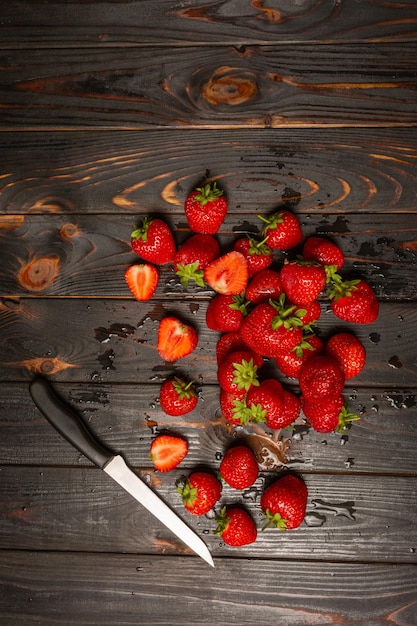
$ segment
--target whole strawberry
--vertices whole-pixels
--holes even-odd
[[[181,278],[181,282],[183,286],[187,287],[190,280],[194,281],[197,285],[203,287],[205,286],[204,275],[204,270],[206,266],[220,255],[220,246],[216,239],[210,234],[196,234],[191,236],[178,248],[173,261],[175,273]]]
[[[216,358],[218,366],[226,355],[234,351],[247,350],[248,348],[240,335],[239,331],[231,331],[223,334],[218,340],[216,344]]]
[[[280,273],[281,282],[285,293],[290,301],[299,305],[305,305],[317,299],[325,286],[327,281],[326,272],[323,265],[316,263],[299,259],[294,261],[286,261],[283,266]]]
[[[345,321],[360,324],[371,324],[377,319],[379,312],[379,303],[371,286],[365,280],[353,280],[349,281],[335,281],[330,292],[329,297],[331,300],[331,308],[334,314],[339,318]]]
[[[259,216],[264,223],[262,234],[271,248],[283,251],[288,250],[297,246],[302,242],[302,234],[301,225],[297,217],[291,212],[287,210],[283,210],[267,217]]]
[[[263,270],[268,268],[273,263],[273,249],[266,243],[266,239],[259,241],[252,237],[246,236],[238,239],[234,244],[233,249],[241,253],[246,257],[248,265],[249,277],[250,277]]]
[[[309,236],[303,244],[302,255],[306,260],[315,261],[323,265],[330,266],[335,266],[336,270],[337,271],[341,269],[344,263],[344,255],[341,249],[333,242],[323,237],[315,236]]]
[[[277,379],[270,378],[264,380],[256,387],[251,388],[248,392],[246,399],[246,403],[251,410],[252,416],[252,421],[258,422],[263,420],[270,429],[278,429],[283,428],[292,422],[286,421],[284,413],[284,397],[282,385]]]
[[[185,214],[190,228],[196,233],[211,234],[215,234],[219,229],[224,220],[227,213],[228,205],[223,190],[217,187],[217,182],[212,183],[208,183],[201,187],[196,188],[187,196],[184,207]]]
[[[320,354],[313,356],[304,363],[300,370],[298,379],[300,388],[303,396],[308,400],[315,402],[323,401],[338,396],[342,393],[344,387],[345,379],[343,371],[337,361],[332,357]]]
[[[244,445],[237,445],[227,450],[220,464],[220,474],[224,481],[233,488],[241,490],[252,486],[257,479],[259,474],[259,467],[254,454],[251,449]]]
[[[213,509],[214,506],[220,497],[222,488],[220,482],[213,474],[203,471],[197,471],[190,474],[187,480],[181,485],[177,487],[177,491],[182,497],[185,508],[192,514],[198,516],[204,515]]]
[[[247,313],[248,303],[243,294],[231,295],[217,294],[209,302],[206,312],[206,324],[209,329],[219,332],[229,332],[238,331]]]
[[[302,404],[302,409],[305,416],[309,421],[314,430],[321,433],[327,433],[335,431],[339,432],[343,432],[352,421],[359,419],[359,416],[348,412],[345,406],[344,398],[341,395],[334,398],[318,402],[312,402],[303,397]]]
[[[308,359],[323,352],[324,346],[323,341],[316,335],[313,334],[303,335],[302,341],[294,348],[290,351],[280,354],[275,357],[275,361],[280,371],[286,376],[292,378],[298,378],[302,366]]]
[[[355,336],[348,332],[341,332],[333,335],[326,343],[325,352],[337,360],[343,371],[346,379],[350,379],[356,376],[361,372],[365,365],[366,359],[366,349],[360,340]]]
[[[258,304],[262,302],[267,302],[271,299],[274,300],[278,300],[283,291],[279,272],[269,268],[259,272],[252,277],[247,286],[245,293],[245,298],[253,304]]]
[[[290,530],[299,527],[305,516],[307,502],[308,492],[307,488],[303,480],[294,474],[287,473],[283,476],[267,487],[261,497],[260,504],[268,520],[264,528],[270,526],[274,526],[281,530]]]
[[[216,519],[217,523],[216,534],[223,539],[224,543],[230,546],[239,547],[251,544],[255,542],[257,537],[257,529],[255,523],[246,511],[238,507],[223,507],[220,514]]]
[[[133,251],[148,262],[158,265],[163,265],[173,261],[176,251],[176,246],[172,232],[168,225],[161,219],[145,217],[142,221],[142,224],[131,233],[131,246]]]
[[[160,388],[159,397],[160,406],[165,413],[172,416],[179,416],[184,415],[194,410],[198,402],[198,398],[193,381],[186,381],[179,377],[173,377],[163,382]]]
[[[220,387],[229,393],[243,397],[250,387],[259,384],[258,377],[258,371],[263,363],[263,359],[251,350],[241,350],[232,352],[225,356],[218,366],[217,377]]]

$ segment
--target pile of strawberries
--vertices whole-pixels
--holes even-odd
[[[336,332],[325,341],[314,330],[322,312],[318,298],[327,298],[332,312],[339,319],[354,324],[370,324],[378,318],[379,304],[370,285],[364,279],[344,280],[340,273],[344,264],[344,252],[333,242],[320,236],[303,237],[300,222],[294,213],[285,208],[267,216],[259,216],[263,223],[260,237],[240,236],[235,240],[231,249],[223,254],[215,236],[227,215],[228,204],[223,192],[216,184],[208,183],[190,192],[183,208],[192,234],[177,248],[172,231],[162,219],[147,217],[131,236],[131,247],[141,258],[141,262],[130,266],[125,273],[126,281],[136,300],[149,300],[155,292],[159,279],[159,265],[171,264],[185,288],[191,281],[202,287],[210,287],[214,293],[206,311],[207,327],[217,333],[216,353],[220,408],[226,421],[234,426],[259,423],[276,432],[294,423],[302,412],[312,428],[321,433],[344,430],[357,416],[348,412],[343,395],[345,381],[359,374],[365,365],[366,351],[360,340],[351,332]],[[268,523],[283,529],[297,528],[303,520],[307,501],[307,489],[300,477],[287,472],[264,491],[260,502]],[[157,350],[163,361],[172,362],[191,353],[199,343],[197,329],[175,316],[167,316],[159,323]],[[179,489],[186,507],[193,514],[202,515],[211,510],[221,496],[221,481],[208,472],[194,472]],[[220,466],[220,477],[235,489],[244,489],[252,485],[258,476],[259,469],[253,451],[240,444],[227,451]],[[238,507],[223,508],[217,519],[217,532],[228,545],[245,545],[256,540],[256,525],[246,511]],[[194,383],[173,376],[161,385],[159,399],[162,410],[169,415],[182,415],[194,410],[198,401]],[[160,434],[151,443],[151,458],[158,471],[170,471],[182,461],[188,452],[188,443],[179,436]],[[277,376],[262,376],[265,360],[274,362],[279,373],[297,383],[301,393],[296,394],[285,387]],[[278,269],[274,263],[274,251],[285,252],[285,258]],[[297,252],[291,259],[289,250]]]

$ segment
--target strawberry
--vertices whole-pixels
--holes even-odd
[[[184,287],[187,287],[190,280],[194,281],[197,285],[203,287],[205,286],[204,275],[204,269],[208,264],[220,255],[220,246],[216,239],[210,234],[194,234],[187,239],[178,249],[173,260],[174,268],[177,275],[181,278],[181,282]]]
[[[322,401],[336,397],[342,393],[344,386],[345,378],[343,372],[336,359],[325,355],[314,355],[304,363],[300,370],[298,380],[303,397],[313,402]]]
[[[268,268],[273,263],[273,252],[271,247],[266,243],[266,239],[259,241],[252,237],[246,236],[238,239],[234,244],[233,249],[241,253],[246,257],[248,265],[249,277],[253,276],[260,271]]]
[[[361,324],[371,324],[377,319],[379,312],[379,303],[372,288],[366,281],[362,280],[341,281],[335,280],[333,284],[329,297],[331,300],[331,308],[334,314],[339,318],[345,321]]]
[[[233,351],[225,356],[218,366],[217,377],[220,386],[227,392],[243,397],[252,385],[259,385],[257,373],[263,363],[262,357],[249,350]]]
[[[307,502],[308,492],[307,488],[303,480],[294,474],[288,473],[278,479],[265,489],[261,497],[260,503],[262,509],[266,515],[268,521],[264,528],[272,525],[281,530],[287,530],[294,529],[300,526],[305,516]]]
[[[257,533],[257,529],[255,523],[247,512],[239,507],[223,507],[220,514],[216,519],[217,523],[216,534],[223,539],[224,543],[230,546],[239,547],[251,544],[256,541]]]
[[[290,301],[299,305],[304,305],[316,300],[319,295],[325,286],[327,281],[325,269],[322,265],[309,261],[299,259],[295,261],[285,261],[280,273],[281,282],[285,293]]]
[[[227,450],[220,464],[219,470],[222,478],[228,485],[236,489],[242,490],[248,488],[254,484],[258,477],[259,473],[259,468],[254,454],[251,449],[244,445],[237,445]]]
[[[247,308],[248,304],[243,294],[233,295],[217,294],[210,300],[206,313],[206,323],[209,329],[219,332],[231,332],[239,330],[241,324],[247,313]]]
[[[314,261],[327,266],[335,266],[336,271],[340,270],[344,264],[344,255],[341,249],[333,242],[325,238],[317,236],[309,236],[303,244],[302,254],[305,259],[310,261]]]
[[[175,241],[171,229],[162,219],[145,217],[142,221],[141,226],[135,229],[131,234],[131,246],[133,251],[145,260],[156,265],[161,265],[169,263],[173,261],[176,251]]]
[[[283,389],[283,399],[284,403],[283,412],[283,418],[287,424],[291,424],[299,417],[301,410],[301,399],[289,390]]]
[[[125,272],[125,280],[131,292],[137,301],[147,301],[154,295],[159,281],[159,272],[155,266],[147,263],[140,264],[134,264],[127,268]]]
[[[302,239],[302,232],[300,223],[297,217],[291,212],[287,210],[282,210],[267,217],[259,216],[264,223],[262,235],[267,238],[266,241],[271,248],[284,251],[295,247],[301,243]]]
[[[228,204],[223,191],[217,187],[217,182],[212,183],[208,183],[201,187],[196,188],[186,197],[184,208],[185,213],[189,226],[194,233],[214,234],[218,231],[227,214]]]
[[[187,480],[177,487],[177,491],[182,497],[185,508],[192,514],[198,516],[204,515],[213,509],[214,506],[220,497],[222,488],[221,483],[214,475],[204,471],[195,471],[189,475]]]
[[[237,295],[244,291],[247,285],[248,279],[248,267],[246,259],[240,252],[235,251],[231,251],[219,257],[207,265],[204,271],[204,278],[207,283],[215,292],[230,295]]]
[[[276,364],[280,371],[286,376],[292,378],[298,378],[302,365],[310,358],[314,355],[320,354],[323,351],[324,347],[323,341],[316,335],[312,334],[313,335],[304,335],[300,343],[294,348],[291,351],[279,354],[275,357]]]
[[[360,340],[352,334],[348,332],[341,332],[332,336],[326,343],[325,352],[337,360],[344,373],[346,379],[350,379],[356,376],[361,372],[365,365],[366,359],[366,349]]]
[[[311,331],[312,327],[318,320],[321,314],[321,308],[320,304],[318,300],[314,300],[306,304],[302,305],[302,313],[298,312],[298,317],[302,323],[304,332]],[[288,302],[289,306],[294,303]]]
[[[284,401],[282,384],[277,380],[272,378],[264,380],[256,387],[251,388],[247,394],[246,401],[251,410],[252,416],[252,421],[265,421],[268,427],[272,429],[278,429],[283,428],[292,422],[286,423],[283,417]]]
[[[271,299],[274,300],[278,300],[283,291],[279,272],[269,268],[261,271],[251,278],[246,289],[245,294],[246,299],[253,304],[257,304],[263,302],[267,302]]]
[[[254,351],[266,357],[274,357],[279,353],[288,351],[298,345],[302,338],[302,323],[299,318],[299,312],[295,305],[286,308],[285,298],[282,294],[278,302],[274,301],[267,303],[260,303],[253,309],[243,321],[240,330],[240,334],[247,345]]]
[[[170,362],[188,355],[196,348],[198,341],[198,336],[196,330],[192,327],[184,323],[176,317],[169,316],[162,319],[159,324],[158,331],[157,349],[162,359]]]
[[[216,354],[217,364],[221,364],[220,363],[226,355],[233,351],[242,350],[247,350],[248,348],[240,335],[239,331],[234,331],[227,333],[223,334],[218,340],[216,344]]]
[[[305,416],[309,421],[314,430],[321,433],[326,433],[335,431],[339,432],[343,432],[349,424],[351,422],[359,419],[359,416],[350,413],[346,410],[343,396],[339,395],[334,398],[319,402],[312,402],[303,397],[302,404],[302,408]]]
[[[169,472],[179,465],[188,453],[188,443],[183,439],[179,437],[171,435],[164,434],[162,435],[158,435],[152,442],[150,448],[150,458],[155,468],[156,469],[161,472]]]
[[[248,408],[244,397],[240,394],[230,393],[221,388],[219,398],[221,411],[224,418],[228,423],[236,425],[246,425],[250,422],[252,418],[250,409]]]
[[[160,388],[159,397],[160,406],[165,413],[171,416],[179,416],[184,415],[194,410],[198,403],[198,399],[193,381],[186,381],[179,377],[173,377],[163,382]]]

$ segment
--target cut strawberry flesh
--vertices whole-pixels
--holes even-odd
[[[232,251],[215,260],[205,268],[204,277],[206,281],[214,291],[227,295],[235,295],[239,294],[246,288],[248,280],[248,266],[246,258],[239,251]]]
[[[168,472],[178,466],[188,453],[188,444],[184,439],[170,435],[159,435],[152,442],[150,450],[150,457],[156,469],[162,472]]]
[[[194,350],[198,342],[198,336],[196,330],[192,327],[184,323],[177,318],[173,317],[167,317],[160,321],[158,332],[158,343],[157,347],[160,357],[166,361],[173,361],[188,355]]]

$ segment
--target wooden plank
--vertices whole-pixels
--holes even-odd
[[[417,563],[417,532],[415,522],[417,512],[416,491],[417,477],[316,474],[303,475],[309,491],[306,519],[296,531],[283,532],[271,528],[261,531],[264,521],[259,502],[262,491],[272,478],[261,475],[250,489],[241,492],[224,485],[219,505],[235,503],[245,507],[251,514],[258,527],[259,535],[255,543],[238,549],[226,546],[214,533],[216,523],[212,514],[197,519],[186,511],[175,488],[185,471],[179,469],[164,475],[145,468],[139,473],[157,492],[206,542],[215,557],[221,558],[232,557],[279,559],[296,559],[375,562]],[[94,468],[24,467],[3,466],[1,470],[0,545],[2,549],[79,551],[138,553],[182,554],[190,552],[176,537],[100,470]]]
[[[82,49],[13,51],[13,63],[4,64],[0,76],[0,96],[2,103],[1,129],[10,129],[145,128],[257,128],[357,126],[408,126],[417,124],[415,99],[417,56],[416,43],[351,46],[347,44],[332,45],[296,44],[289,47],[263,46],[241,49],[213,46],[176,49],[163,47],[137,49],[125,48],[89,49],[88,54]]]
[[[205,322],[206,302],[186,299],[143,303],[130,300],[64,299],[51,300],[39,298],[5,299],[0,303],[0,334],[1,342],[0,381],[27,381],[35,372],[56,376],[59,381],[83,382],[87,380],[107,382],[158,383],[174,372],[192,372],[195,378],[205,384],[217,383],[215,345],[219,335],[208,329]],[[323,311],[317,325],[324,339],[337,329],[352,329],[367,348],[367,365],[357,377],[348,382],[347,388],[368,387],[374,388],[393,387],[406,388],[415,386],[417,369],[413,339],[415,335],[417,310],[414,303],[396,304],[382,301],[378,320],[373,325],[352,325],[341,323],[332,313]],[[170,313],[195,326],[199,334],[199,344],[193,353],[174,363],[163,363],[156,350],[158,321]],[[266,373],[275,371],[273,362],[263,368]]]
[[[207,175],[216,179],[228,195],[230,214],[243,216],[272,211],[282,202],[287,202],[301,214],[330,216],[323,227],[331,232],[349,233],[352,214],[383,215],[415,212],[417,187],[415,168],[417,156],[417,128],[404,129],[310,129],[226,130],[174,132],[167,130],[140,132],[96,132],[2,133],[2,156],[0,214],[111,214],[117,213],[133,221],[136,215],[151,210],[174,216],[182,209],[186,195]],[[185,223],[177,218],[177,229]]]
[[[108,46],[120,43],[138,46],[162,41],[171,46],[213,43],[275,43],[292,44],[296,41],[415,41],[417,16],[415,4],[411,2],[383,3],[370,0],[352,0],[344,2],[306,0],[301,3],[292,3],[281,0],[266,6],[263,2],[245,1],[235,2],[192,0],[185,4],[159,0],[157,4],[151,0],[106,2],[80,0],[68,3],[21,0],[2,4],[0,11],[2,27],[2,45],[10,47],[84,47],[94,45]]]
[[[134,222],[140,223],[141,215],[134,219],[129,215],[46,215],[0,216],[0,280],[2,297],[17,297],[29,294],[42,296],[127,297],[131,295],[124,280],[124,269],[140,259],[130,249],[130,235]],[[296,214],[301,221],[305,237],[317,234],[332,238],[341,248],[345,255],[344,276],[359,275],[372,283],[380,300],[415,300],[417,292],[416,254],[417,246],[417,220],[413,214],[352,214],[347,218],[324,214],[306,215],[296,210]],[[262,223],[255,210],[251,216],[234,215],[235,205],[219,231],[218,238],[223,251],[231,249],[235,240],[246,233],[261,236]],[[160,268],[160,281],[154,297],[156,301],[168,296],[206,298],[212,293],[208,288],[199,288],[192,282],[184,289],[170,264]],[[169,213],[162,217],[170,224],[178,246],[191,234],[183,213]],[[282,266],[284,254],[276,252],[274,266],[277,270]],[[298,249],[291,254],[300,253]]]
[[[189,452],[181,467],[190,470],[201,464],[217,471],[218,460],[228,446],[239,437],[245,438],[246,434],[273,435],[265,428],[255,426],[233,429],[226,427],[220,416],[217,386],[199,386],[200,398],[197,409],[183,417],[176,418],[166,415],[158,405],[159,385],[112,385],[97,383],[87,384],[54,384],[57,393],[77,411],[100,440],[112,450],[121,451],[132,466],[142,466],[148,459],[150,443],[156,433],[169,430],[186,437],[189,442]],[[415,390],[388,389],[384,390],[360,389],[345,395],[349,410],[360,415],[362,419],[343,435],[335,434],[325,435],[316,433],[300,420],[293,434],[290,430],[281,433],[281,437],[291,437],[291,444],[287,454],[287,467],[301,471],[324,471],[328,472],[400,474],[417,475],[416,441],[417,435],[416,397]],[[52,465],[92,466],[90,462],[62,439],[41,415],[30,398],[27,385],[2,383],[0,387],[0,465],[42,465],[47,460]]]
[[[4,619],[13,626],[40,623],[85,626],[93,624],[144,624],[148,625],[179,624],[183,626],[272,623],[295,624],[299,626],[334,623],[382,626],[393,619],[404,626],[413,626],[417,620],[416,606],[417,596],[415,569],[412,565],[365,565],[264,560],[260,562],[243,559],[216,560],[216,570],[211,570],[194,558],[176,557],[155,557],[134,555],[43,553],[7,550],[0,553],[0,608]]]

